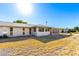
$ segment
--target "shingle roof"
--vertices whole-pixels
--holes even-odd
[[[25,24],[17,23],[5,22],[0,21],[0,26],[4,26],[17,27],[49,27],[44,25],[39,25],[29,24]]]
[[[16,23],[4,22],[0,22],[0,26],[8,26],[19,27],[31,27],[35,25],[32,24],[26,24]]]

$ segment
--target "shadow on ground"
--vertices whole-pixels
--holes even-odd
[[[51,41],[57,40],[67,37],[69,37],[69,35],[55,35],[51,36],[44,36],[32,38],[38,40],[42,42],[47,43]]]
[[[0,38],[0,43],[7,42],[12,42],[24,40],[33,39],[38,40],[44,43],[50,42],[51,41],[58,40],[62,38],[69,37],[69,35],[61,35],[57,34],[59,35],[55,35],[45,36],[38,37],[32,36],[25,36],[19,37],[7,38]]]

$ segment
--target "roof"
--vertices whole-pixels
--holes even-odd
[[[63,30],[65,28],[58,28],[52,27],[52,29],[59,30]]]
[[[0,26],[4,26],[15,27],[47,27],[49,26],[41,25],[28,24],[17,23],[5,22],[0,21]]]
[[[46,25],[45,25],[37,24],[39,25],[35,25],[31,27],[45,27],[52,28]]]

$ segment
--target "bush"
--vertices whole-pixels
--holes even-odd
[[[74,30],[79,31],[79,27],[74,27]]]
[[[1,39],[3,37],[1,36],[0,36]]]
[[[7,38],[9,37],[5,34],[4,33],[3,38]]]
[[[73,29],[69,29],[68,32],[68,33],[72,32],[73,33],[77,31]]]

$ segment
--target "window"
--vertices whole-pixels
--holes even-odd
[[[39,28],[39,32],[44,32],[44,28]]]
[[[23,31],[25,31],[25,28],[23,28]]]
[[[23,32],[23,35],[25,35],[25,32]]]
[[[36,27],[34,27],[34,32],[36,32]]]
[[[13,27],[10,27],[10,35],[13,35]]]
[[[49,28],[46,28],[45,30],[46,32],[49,31]]]
[[[23,35],[25,35],[25,28],[23,28]]]
[[[10,27],[10,31],[13,31],[13,29],[14,28]]]

